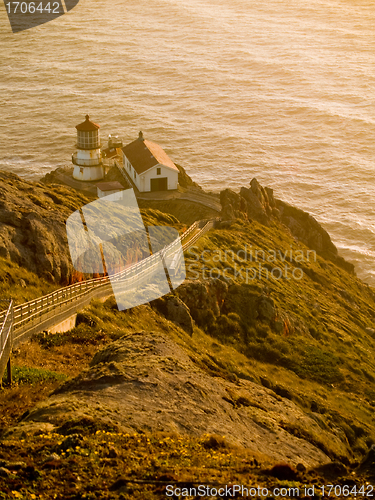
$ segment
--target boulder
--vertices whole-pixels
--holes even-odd
[[[273,299],[264,295],[259,298],[257,305],[258,318],[265,321],[270,322],[274,320],[276,316],[276,310],[275,308]]]
[[[247,217],[247,205],[245,200],[241,196],[230,189],[226,189],[220,192],[220,202],[222,207],[221,216],[221,220],[230,220],[235,218],[246,219]]]
[[[228,284],[219,279],[210,279],[205,281],[187,280],[176,290],[179,297],[187,306],[193,319],[196,321],[199,326],[207,326],[207,321],[209,322],[210,318],[218,317],[220,315],[224,300],[228,292]]]
[[[183,301],[175,295],[170,294],[155,300],[150,303],[155,308],[161,313],[169,320],[173,322],[179,326],[183,329],[190,335],[192,335],[193,331],[194,322],[190,314],[189,309]]]
[[[193,320],[191,316],[188,308],[182,300],[175,296],[171,296],[167,301],[167,318],[171,321],[175,323],[185,330],[188,334],[192,335],[193,331]]]
[[[179,171],[178,178],[178,184],[182,187],[186,188],[190,187],[194,187],[200,190],[202,189],[197,183],[193,181],[193,180],[187,173],[185,169],[181,166],[177,164],[175,164]]]

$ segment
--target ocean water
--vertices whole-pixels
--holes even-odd
[[[274,188],[276,196],[307,210],[325,226],[343,256],[355,264],[358,276],[375,286],[375,167],[374,163],[375,117],[375,5],[367,0],[195,0],[80,0],[79,5],[68,14],[43,26],[13,35],[10,29],[4,5],[0,3],[0,167],[30,179],[36,179],[58,166],[69,164],[75,141],[75,125],[82,121],[87,112],[101,127],[103,140],[109,132],[121,135],[125,142],[133,140],[142,129],[145,137],[161,144],[174,161],[184,166],[192,177],[204,187],[216,191],[226,187],[237,189],[255,177],[263,184]]]

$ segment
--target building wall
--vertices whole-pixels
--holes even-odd
[[[73,172],[73,178],[80,181],[92,181],[99,180],[103,179],[104,175],[104,170],[103,166],[97,166],[91,167],[83,166],[79,166],[75,165]]]
[[[73,174],[73,178],[80,181],[90,181],[99,180],[104,177],[104,171],[100,149],[82,150],[78,149],[76,153],[73,155],[72,159],[74,166]]]
[[[117,192],[117,196],[113,196],[111,201],[123,199],[122,198],[122,192],[121,190],[103,191],[98,187],[97,190],[98,197],[101,198],[106,196],[113,195]]]
[[[142,192],[142,190],[140,186],[140,177],[135,171],[131,164],[123,152],[123,165],[129,176],[132,180],[138,189]]]
[[[102,163],[102,158],[101,151],[100,149],[96,149],[84,150],[78,149],[76,153],[73,156],[74,160],[80,165],[84,165],[93,166],[98,165]]]
[[[168,181],[168,190],[177,189],[178,183],[178,172],[171,169],[161,164],[158,164],[148,171],[141,175],[141,183],[143,188],[142,191],[147,192],[151,191],[151,179],[162,178],[167,177]],[[157,168],[160,168],[160,175],[157,175]]]
[[[123,152],[123,164],[125,169],[141,193],[142,192],[151,192],[151,179],[156,178],[160,178],[167,177],[168,181],[168,190],[177,189],[178,183],[178,172],[172,169],[161,164],[156,165],[146,172],[142,173],[141,175],[137,174],[125,155]],[[160,168],[160,175],[157,175],[157,168]]]

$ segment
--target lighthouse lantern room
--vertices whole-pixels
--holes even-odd
[[[89,115],[86,115],[86,118],[84,122],[76,126],[77,132],[77,151],[72,156],[72,162],[75,166],[73,172],[73,178],[82,181],[94,181],[102,179],[104,176],[104,170],[101,152],[100,135],[100,126],[91,121]]]

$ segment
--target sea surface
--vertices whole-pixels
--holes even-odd
[[[255,177],[263,184],[274,188],[276,196],[310,212],[327,229],[342,255],[355,264],[358,275],[370,284],[375,285],[375,3],[367,0],[150,0],[80,0],[79,5],[67,14],[45,25],[12,35],[3,2],[0,6],[0,167],[29,179],[37,179],[56,167],[69,164],[75,141],[75,127],[87,113],[100,125],[103,139],[110,133],[121,135],[125,143],[137,137],[139,129],[149,139],[161,144],[174,161],[184,166],[190,175],[205,188],[216,191],[226,187],[238,189]]]

